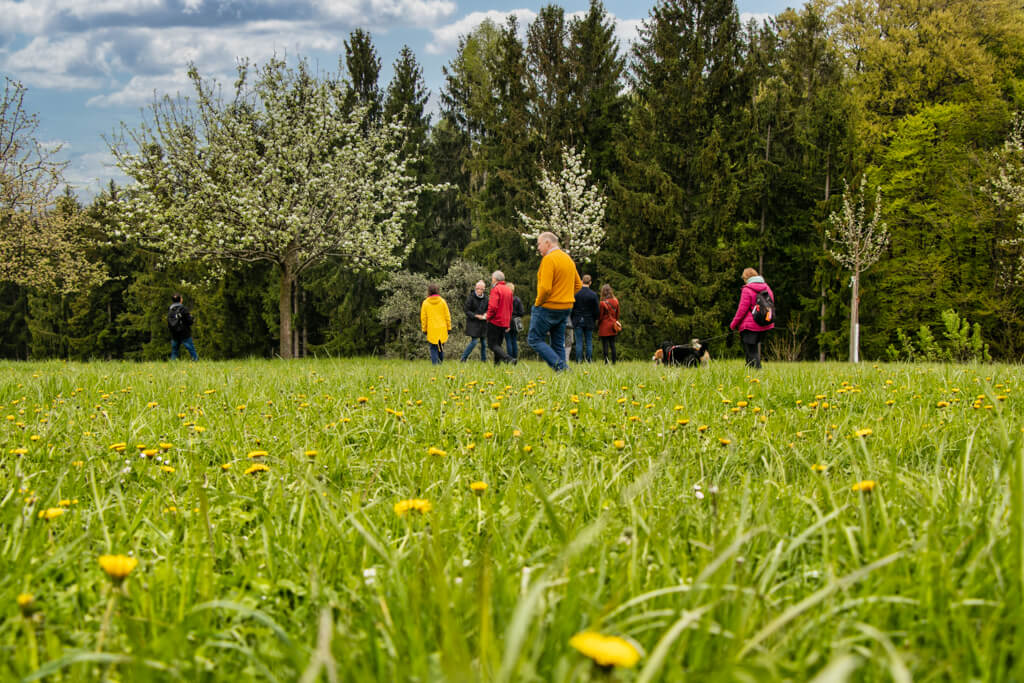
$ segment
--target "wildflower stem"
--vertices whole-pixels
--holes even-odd
[[[112,615],[118,596],[118,589],[112,588],[98,638],[96,651],[101,652],[108,632]]]
[[[30,619],[26,617],[23,622],[27,644],[30,671],[34,672],[39,669],[39,664],[37,640],[34,625]]]

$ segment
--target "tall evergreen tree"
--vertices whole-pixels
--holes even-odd
[[[571,75],[568,57],[568,29],[563,8],[553,5],[547,5],[541,9],[538,15],[528,28],[526,35],[526,60],[529,88],[529,99],[527,107],[529,114],[529,127],[537,137],[539,151],[544,160],[551,163],[556,161],[563,146],[577,144],[573,135],[576,131],[571,116],[569,105]]]
[[[345,71],[348,77],[348,88],[346,94],[346,102],[349,107],[357,105],[368,107],[368,121],[373,123],[381,114],[381,95],[379,80],[381,61],[369,33],[358,27],[350,35],[349,39],[344,41],[345,53]]]
[[[589,160],[596,180],[605,183],[619,168],[615,152],[615,144],[622,134],[627,108],[627,100],[623,93],[626,59],[620,54],[618,41],[615,35],[615,23],[599,0],[591,0],[587,14],[571,21],[569,28],[569,44],[565,54],[571,76],[569,86],[569,106],[572,112],[569,122],[573,129],[572,137],[578,150],[584,152]]]
[[[730,306],[734,306],[740,266],[733,245],[740,189],[735,174],[735,156],[743,150],[736,145],[742,138],[737,115],[747,98],[740,66],[742,51],[738,14],[731,0],[665,0],[654,7],[633,50],[632,81],[634,100],[629,138],[618,148],[623,170],[620,178],[613,180],[609,222],[605,264],[619,281],[626,318],[636,318],[646,337],[677,339],[709,335],[724,326]]]

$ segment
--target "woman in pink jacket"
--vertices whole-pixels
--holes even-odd
[[[739,331],[746,358],[746,366],[761,369],[760,345],[768,330],[774,329],[774,320],[769,320],[762,324],[758,323],[754,318],[754,310],[759,292],[766,292],[774,303],[774,295],[772,291],[755,269],[747,268],[741,273],[745,284],[742,290],[740,301],[734,318],[730,324],[730,329]]]

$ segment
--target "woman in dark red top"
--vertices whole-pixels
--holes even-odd
[[[619,302],[615,297],[609,284],[604,284],[601,289],[601,301],[599,305],[598,328],[598,335],[601,341],[603,358],[605,363],[609,363],[609,347],[612,365],[617,361],[615,340],[619,330],[616,325],[619,319]]]

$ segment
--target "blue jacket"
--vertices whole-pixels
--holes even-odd
[[[575,328],[585,328],[592,329],[596,327],[599,311],[599,298],[597,293],[587,286],[583,286],[575,295],[575,301],[571,313],[572,323]]]

